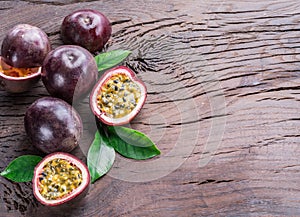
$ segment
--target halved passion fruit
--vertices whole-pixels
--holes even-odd
[[[16,68],[9,65],[5,62],[4,62],[2,57],[0,55],[0,87],[4,89],[9,92],[15,93],[19,93],[24,92],[31,89],[33,85],[37,83],[39,81],[41,73],[41,67],[29,68]]]
[[[45,205],[52,206],[60,205],[80,196],[80,198],[87,193],[90,182],[90,175],[87,166],[80,160],[76,157],[62,152],[57,152],[51,154],[47,156],[35,167],[33,181],[33,191],[34,195],[38,201]]]
[[[90,105],[91,109],[98,119],[102,122],[108,125],[123,125],[129,123],[139,112],[143,106],[145,102],[147,94],[146,86],[141,80],[137,78],[136,74],[128,68],[124,66],[118,66],[108,71],[101,77],[91,93],[90,98]]]

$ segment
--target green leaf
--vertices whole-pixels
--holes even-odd
[[[125,157],[134,159],[139,160],[143,160],[151,158],[160,154],[160,151],[151,140],[151,139],[144,134],[136,130],[124,127],[113,127],[109,126],[108,128],[110,144],[116,151]]]
[[[100,55],[95,56],[95,59],[98,67],[98,71],[102,71],[113,67],[120,63],[127,58],[128,55],[131,54],[131,51],[125,50],[113,50],[111,51],[98,54]]]
[[[92,183],[93,183],[98,179],[109,171],[113,164],[115,159],[115,151],[112,147],[108,145],[108,140],[106,136],[101,134],[97,131],[95,134],[95,138],[89,149],[87,157],[87,163],[91,178]]]
[[[34,173],[34,169],[37,164],[42,160],[42,157],[33,155],[24,155],[15,159],[11,162],[9,164],[5,170],[4,171],[0,173],[0,175],[12,181],[17,182],[27,182],[32,180]]]

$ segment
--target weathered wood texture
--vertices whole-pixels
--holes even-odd
[[[0,216],[188,216],[300,216],[300,139],[299,135],[300,123],[300,49],[300,2],[296,0],[287,1],[283,0],[243,1],[234,0],[138,1],[128,0],[122,1],[29,0],[25,1],[0,1],[0,42],[10,27],[20,23],[27,23],[38,26],[48,33],[54,48],[62,44],[59,34],[60,23],[65,15],[79,8],[92,8],[100,10],[113,22],[113,35],[106,49],[111,50],[120,48],[132,50],[133,54],[123,63],[136,71],[145,82],[149,91],[149,96],[143,110],[130,126],[149,135],[163,152],[161,156],[142,163],[119,157],[109,174],[91,186],[88,196],[76,207],[53,209],[40,205],[32,196],[31,183],[19,184],[0,178]],[[0,169],[3,170],[10,161],[23,154],[40,154],[30,144],[24,132],[23,119],[27,107],[35,100],[48,94],[40,81],[30,92],[15,95],[0,91]],[[85,134],[80,146],[73,153],[85,160],[85,155],[92,138],[94,124],[86,100],[78,108],[84,120]]]

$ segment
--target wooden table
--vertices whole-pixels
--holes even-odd
[[[7,31],[16,24],[27,23],[40,27],[49,35],[53,48],[62,44],[59,33],[60,25],[65,16],[77,9],[90,8],[103,12],[112,22],[113,34],[105,50],[128,49],[133,52],[123,64],[133,69],[148,87],[148,98],[142,111],[130,126],[147,134],[162,151],[161,156],[145,161],[128,160],[119,156],[110,172],[91,186],[89,193],[76,207],[54,209],[43,206],[34,199],[30,183],[13,183],[0,177],[0,216],[81,216],[265,216],[300,216],[300,130],[300,8],[300,1],[271,0],[255,1],[220,0],[152,1],[115,0],[109,1],[41,0],[5,1],[0,2],[0,41],[2,41]],[[41,81],[31,91],[20,94],[11,94],[0,90],[0,166],[1,172],[12,159],[24,154],[42,154],[32,147],[24,131],[23,120],[26,108],[37,99],[48,94]],[[84,120],[85,131],[80,147],[72,153],[84,160],[92,138],[94,122],[88,107],[88,100],[83,100],[78,109]]]

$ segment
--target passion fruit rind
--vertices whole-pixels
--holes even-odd
[[[46,156],[34,169],[33,186],[33,191],[34,195],[38,201],[45,205],[50,206],[55,206],[64,204],[70,201],[74,202],[75,197],[76,201],[84,197],[88,191],[90,184],[90,174],[87,167],[81,160],[74,156],[70,154],[61,152],[57,152]]]
[[[139,112],[143,106],[145,102],[147,96],[147,92],[145,84],[141,80],[137,78],[136,74],[128,68],[124,66],[118,66],[103,74],[94,88],[91,93],[90,98],[90,105],[91,109],[98,119],[104,123],[108,125],[123,125],[129,123]]]

